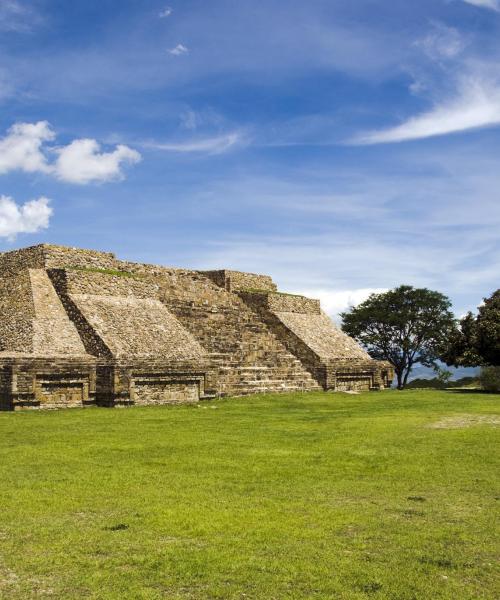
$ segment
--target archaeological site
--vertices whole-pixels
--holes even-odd
[[[235,396],[264,392],[325,390],[338,391],[376,390],[389,386],[393,374],[390,364],[373,360],[355,341],[340,331],[322,311],[318,300],[279,292],[270,276],[226,270],[197,271],[120,261],[115,254],[49,245],[40,245],[0,254],[0,410],[94,406],[108,407],[153,404],[186,403],[222,396]]]

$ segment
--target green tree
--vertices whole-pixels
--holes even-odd
[[[343,331],[350,335],[367,348],[373,358],[386,360],[394,366],[398,389],[404,389],[413,366],[418,362],[427,366],[434,366],[447,339],[456,328],[454,316],[450,310],[451,304],[448,298],[441,293],[423,288],[414,288],[410,286],[401,286],[385,293],[373,294],[364,302],[341,314]]]
[[[453,373],[449,370],[443,368],[436,364],[433,368],[436,374],[436,378],[439,383],[442,387],[446,387],[446,386],[450,381],[452,377]]]
[[[500,392],[500,366],[484,366],[481,368],[480,379],[481,385],[484,390],[492,392]]]
[[[485,365],[500,366],[500,289],[494,292],[489,298],[484,299],[484,303],[479,307],[477,317],[470,312],[460,321],[460,327],[454,331],[445,347],[441,357],[448,365],[463,366],[472,366]]]

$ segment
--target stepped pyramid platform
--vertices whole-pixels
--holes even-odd
[[[79,407],[87,405],[116,406],[197,402],[206,398],[267,392],[326,390],[363,390],[380,389],[389,386],[393,375],[390,364],[373,360],[355,341],[340,331],[322,311],[318,300],[280,293],[270,276],[225,270],[196,271],[122,261],[109,253],[43,244],[0,254],[0,409]]]

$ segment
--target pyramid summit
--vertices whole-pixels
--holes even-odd
[[[390,364],[373,360],[354,340],[339,330],[322,310],[318,300],[279,292],[271,276],[228,270],[198,271],[122,261],[112,253],[43,244],[0,254],[0,409],[77,407],[86,405],[113,406],[195,402],[208,398],[268,392],[322,390],[367,390],[388,387],[393,376]]]

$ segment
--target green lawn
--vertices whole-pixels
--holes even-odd
[[[127,599],[191,598],[286,599],[311,598],[422,600],[499,598],[498,544],[495,540],[500,496],[498,454],[499,395],[417,390],[404,392],[390,391],[357,395],[320,393],[264,396],[215,401],[194,406],[0,413],[0,598],[78,598]]]

